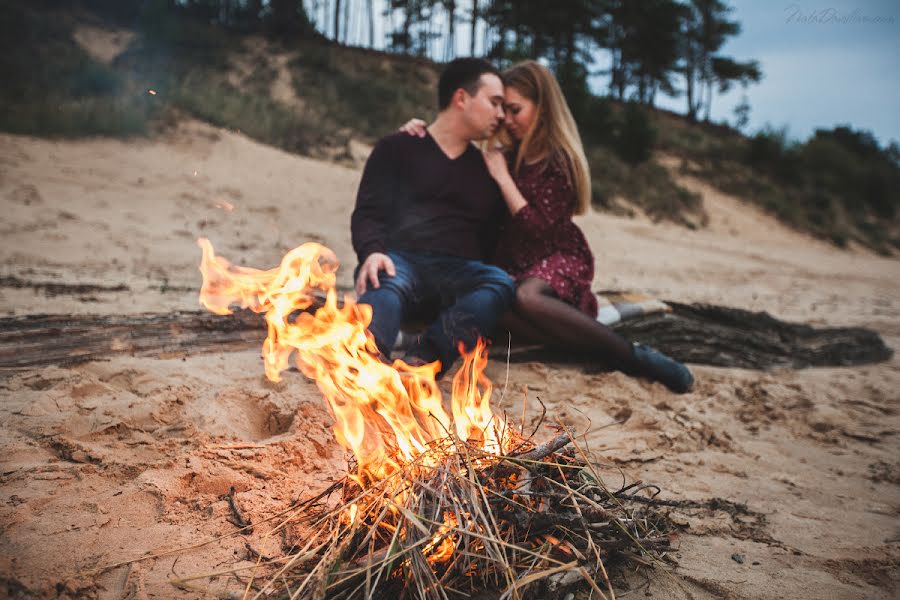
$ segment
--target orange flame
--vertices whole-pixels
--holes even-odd
[[[279,382],[294,352],[299,370],[317,383],[335,420],[334,431],[338,443],[355,454],[361,478],[381,479],[412,460],[430,461],[425,452],[432,442],[447,437],[452,427],[459,439],[477,444],[488,453],[499,454],[502,450],[503,422],[490,410],[491,383],[483,374],[487,359],[485,342],[481,339],[472,353],[464,356],[464,363],[453,380],[451,401],[453,422],[446,413],[435,377],[441,365],[437,362],[415,368],[397,359],[391,366],[380,361],[374,339],[367,329],[372,317],[371,306],[358,304],[347,294],[341,307],[337,304],[335,285],[338,262],[332,251],[316,243],[306,243],[285,255],[279,267],[265,271],[232,265],[228,260],[216,256],[210,242],[203,237],[197,241],[202,250],[201,271],[203,279],[199,302],[216,314],[229,315],[232,303],[265,315],[269,334],[263,345],[264,370],[268,379]],[[305,312],[317,301],[317,293],[325,295],[324,305],[313,313]]]

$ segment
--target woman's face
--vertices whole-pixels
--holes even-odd
[[[505,118],[505,126],[514,139],[520,141],[529,130],[536,117],[537,112],[537,108],[534,102],[520,94],[516,89],[508,86],[504,90]]]

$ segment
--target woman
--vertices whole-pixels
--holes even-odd
[[[576,126],[556,79],[547,68],[534,61],[526,61],[512,67],[503,74],[505,90],[505,130],[497,140],[506,151],[492,147],[483,152],[487,168],[499,186],[508,209],[509,218],[502,224],[494,262],[508,272],[517,282],[517,298],[514,306],[503,321],[514,337],[555,347],[592,353],[627,374],[646,377],[664,384],[673,391],[683,393],[690,389],[694,378],[684,365],[647,346],[632,344],[596,320],[597,302],[591,289],[594,273],[594,258],[582,232],[572,221],[573,215],[585,213],[590,205],[591,189],[589,169]],[[408,133],[424,135],[424,122],[414,119],[401,128]]]

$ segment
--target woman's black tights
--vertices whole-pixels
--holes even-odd
[[[506,327],[515,339],[564,350],[572,350],[594,354],[613,367],[627,372],[635,370],[636,365],[631,343],[626,340],[609,328],[575,307],[559,299],[549,284],[540,278],[530,278],[518,284],[515,304],[500,323],[500,328]]]

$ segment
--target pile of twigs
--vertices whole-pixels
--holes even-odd
[[[441,598],[470,597],[489,592],[492,598],[560,597],[567,587],[593,588],[596,598],[610,597],[611,586],[606,566],[624,561],[646,562],[665,553],[669,546],[666,518],[645,503],[635,501],[638,483],[610,491],[567,431],[539,447],[520,439],[518,450],[503,456],[490,455],[450,436],[432,447],[414,464],[407,465],[380,481],[366,482],[349,475],[299,507],[303,528],[311,532],[306,543],[264,579],[253,585],[258,597],[279,596],[294,598]]]

